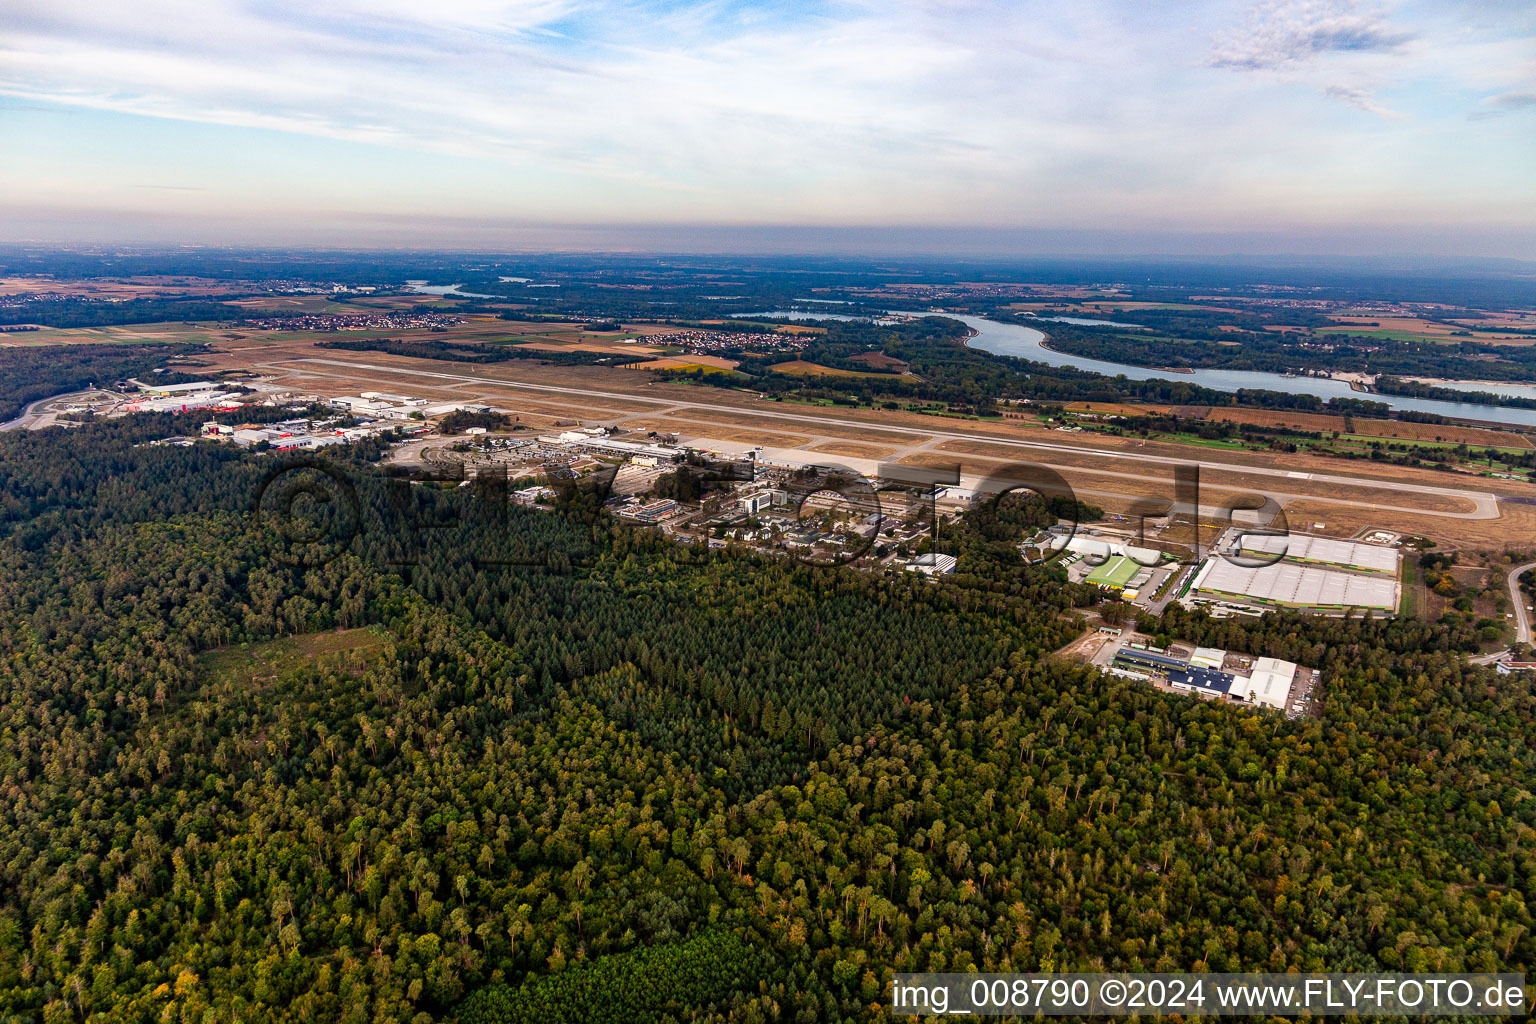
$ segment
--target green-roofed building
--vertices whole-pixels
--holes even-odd
[[[1085,578],[1087,583],[1117,590],[1123,589],[1138,573],[1142,567],[1126,556],[1116,555]]]

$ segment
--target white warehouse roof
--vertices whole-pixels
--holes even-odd
[[[1261,534],[1246,534],[1240,541],[1243,551],[1264,555],[1279,555],[1289,561],[1316,563],[1376,572],[1397,573],[1398,551],[1392,547],[1306,535],[1281,536]]]
[[[1224,663],[1226,652],[1221,649],[1202,647],[1197,647],[1189,659],[1190,664],[1199,667],[1214,669],[1220,669]]]
[[[1282,710],[1286,708],[1297,668],[1295,663],[1268,657],[1262,657],[1257,660],[1246,686],[1240,678],[1233,685],[1233,690],[1241,691],[1245,697],[1250,696],[1257,703]]]
[[[917,556],[908,563],[907,570],[921,572],[931,575],[946,574],[954,572],[957,565],[957,558],[951,555],[938,553],[931,553]]]
[[[1246,599],[1262,604],[1282,606],[1344,609],[1354,607],[1395,610],[1398,596],[1396,580],[1383,576],[1364,576],[1301,565],[1287,561],[1260,568],[1238,566],[1219,555],[1209,559],[1196,578],[1194,589],[1200,597]]]
[[[1063,542],[1054,538],[1047,545],[1058,551],[1063,547],[1071,553],[1083,556],[1091,555],[1104,559],[1117,554],[1122,554],[1146,568],[1158,565],[1164,556],[1164,552],[1154,549],[1132,546],[1116,538],[1101,539],[1082,536],[1075,534]]]

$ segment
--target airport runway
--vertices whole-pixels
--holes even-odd
[[[763,408],[746,408],[555,385],[538,384],[369,363],[308,357],[301,357],[267,364],[265,368],[279,372],[294,372],[293,363],[315,364],[396,376],[406,375],[464,384],[478,384],[625,402],[643,402],[657,406],[657,411],[689,409],[733,412],[807,426],[837,426],[947,440],[967,440],[1012,447],[1027,451],[1056,451],[1105,459],[1173,466],[1198,466],[1210,470],[1269,476],[1278,480],[1301,479],[1347,487],[1367,487],[1417,494],[1431,494],[1473,501],[1476,510],[1469,512],[1452,512],[1397,507],[1352,499],[1303,496],[1306,500],[1447,518],[1482,520],[1499,518],[1496,496],[1490,492],[1428,486],[1412,483],[1336,474],[1305,473],[1241,464],[1222,463],[1204,459],[1187,459],[1125,451],[1111,451],[1091,447],[960,432],[932,427],[919,428],[790,412],[765,403]],[[307,368],[299,372],[346,378],[357,374],[330,373]],[[617,421],[647,414],[626,413],[608,418]],[[857,461],[827,454],[822,461]]]

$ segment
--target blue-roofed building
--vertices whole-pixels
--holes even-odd
[[[1184,670],[1189,668],[1188,662],[1160,652],[1124,647],[1115,654],[1116,660],[1123,660],[1141,666],[1161,670]]]
[[[1191,668],[1184,670],[1175,670],[1167,672],[1167,679],[1171,686],[1208,696],[1222,696],[1228,694],[1235,681],[1235,677],[1231,673],[1205,668]]]

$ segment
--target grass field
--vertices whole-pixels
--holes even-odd
[[[258,687],[262,684],[321,658],[342,653],[380,651],[394,642],[379,626],[355,629],[298,635],[266,642],[211,650],[199,656],[200,663],[214,681]]]
[[[891,449],[878,447],[850,442],[830,442],[812,446],[809,450],[817,452],[856,458],[877,459],[884,459],[890,457],[895,452]]]

